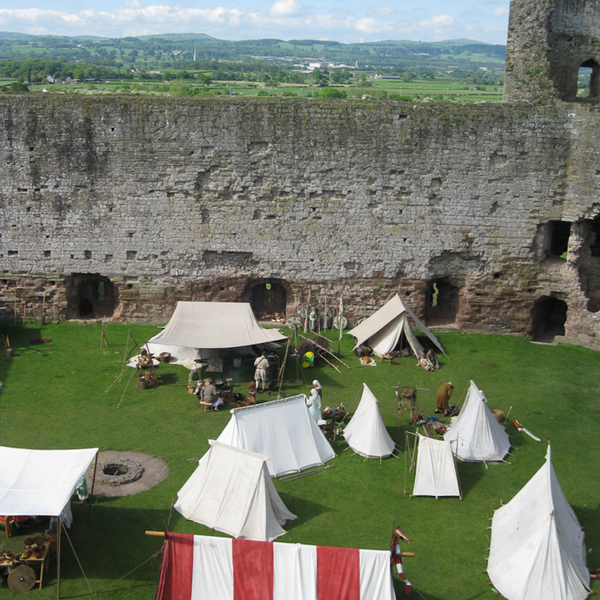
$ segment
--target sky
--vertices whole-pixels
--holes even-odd
[[[171,33],[203,33],[223,40],[239,40],[272,38],[285,40],[296,39],[317,39],[351,43],[390,40],[412,40],[428,42],[463,38],[494,44],[505,44],[508,24],[509,0],[182,0],[175,2],[159,0],[0,0],[0,31],[46,35],[120,37]]]

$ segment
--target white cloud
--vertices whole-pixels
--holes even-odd
[[[499,16],[503,17],[508,15],[509,13],[509,8],[503,7],[499,7],[493,10],[494,17],[495,16]]]
[[[295,0],[278,0],[270,7],[269,14],[274,17],[285,17],[290,16],[296,14],[300,12],[302,8],[300,4]]]
[[[434,15],[429,19],[420,21],[419,26],[424,29],[434,29],[445,28],[454,26],[454,18],[450,15]]]

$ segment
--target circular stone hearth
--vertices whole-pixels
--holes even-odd
[[[168,467],[164,461],[147,454],[136,452],[99,451],[96,472],[96,476],[93,493],[101,496],[116,497],[133,495],[150,489],[165,479],[168,474]],[[91,493],[94,474],[94,461],[85,473],[88,481],[88,487]]]

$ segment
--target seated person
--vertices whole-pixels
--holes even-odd
[[[434,351],[430,349],[427,353],[427,359],[434,369],[439,369],[439,363],[437,357],[437,356]]]
[[[223,404],[222,400],[219,396],[216,388],[214,379],[210,379],[207,385],[204,386],[201,393],[201,401],[211,404],[214,411],[219,411],[219,406]]]

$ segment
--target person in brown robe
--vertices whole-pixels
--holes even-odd
[[[449,400],[451,396],[454,387],[451,382],[447,382],[442,384],[438,389],[436,395],[436,408],[435,413],[443,412],[445,416],[448,416],[449,410]]]

